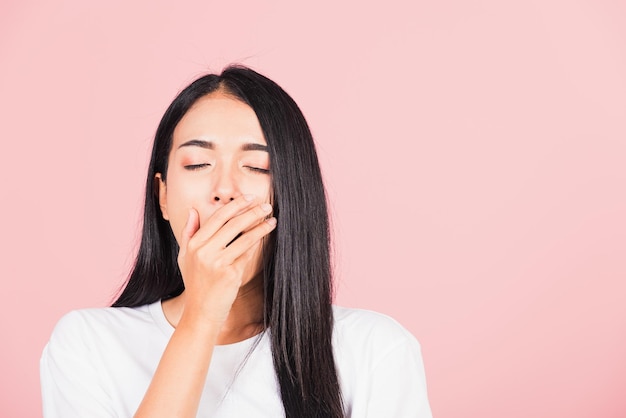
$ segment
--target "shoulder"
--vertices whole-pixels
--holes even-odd
[[[413,341],[417,342],[414,336],[396,320],[389,316],[384,314],[368,310],[333,306],[333,310],[335,325],[335,332],[339,337],[375,340],[383,341],[390,345],[398,344],[408,341]]]
[[[425,375],[420,345],[415,337],[404,327],[394,319],[386,315],[368,310],[344,308],[333,306],[335,323],[333,338],[333,348],[342,387],[342,391],[348,410],[354,416],[431,417],[427,396]]]
[[[127,406],[136,407],[149,381],[149,374],[156,366],[162,350],[167,341],[166,335],[155,325],[149,305],[136,308],[99,308],[75,310],[66,314],[58,321],[47,344],[44,348],[40,360],[40,376],[44,416],[130,416]]]
[[[146,320],[150,316],[149,309],[150,304],[135,308],[117,308],[111,307],[82,309],[71,311],[63,316],[58,322],[54,329],[54,333],[60,333],[84,330],[93,328],[95,326],[100,326],[104,327],[109,326],[126,326],[131,325],[135,322],[141,322]]]
[[[168,339],[166,334],[159,327],[152,318],[150,310],[151,304],[135,308],[96,308],[76,310],[65,314],[57,323],[44,349],[40,360],[41,368],[50,371],[53,375],[68,374],[68,368],[74,373],[81,373],[85,370],[91,370],[97,367],[110,367],[122,358],[132,358],[150,351],[150,347],[160,347],[165,345]]]
[[[333,339],[334,348],[339,357],[348,356],[366,357],[371,366],[375,366],[381,360],[395,351],[401,350],[407,350],[414,353],[419,357],[421,351],[419,343],[411,333],[397,321],[389,316],[377,312],[366,310],[333,306],[335,325]]]
[[[71,311],[63,316],[57,323],[50,338],[49,345],[66,346],[72,346],[76,347],[95,342],[109,339],[112,335],[124,338],[124,336],[136,332],[139,324],[151,322],[148,305],[136,308],[111,308],[113,307],[83,309]]]

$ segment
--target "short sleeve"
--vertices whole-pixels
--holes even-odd
[[[424,367],[419,342],[411,335],[407,335],[407,338],[396,344],[380,357],[379,361],[373,365],[372,373],[370,379],[368,402],[366,413],[367,418],[387,417],[402,418],[433,418],[428,400]]]
[[[117,417],[116,413],[111,408],[111,399],[102,386],[96,358],[90,354],[91,350],[84,336],[85,325],[79,313],[71,312],[62,318],[56,326],[48,343],[43,351],[40,363],[40,373],[43,407],[43,417],[48,418],[69,418],[76,417],[105,418]]]

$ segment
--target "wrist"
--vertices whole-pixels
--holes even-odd
[[[200,338],[203,338],[209,340],[217,340],[217,339],[225,322],[225,318],[224,320],[208,317],[205,315],[196,314],[191,312],[191,310],[185,309],[182,314],[178,323],[176,330],[180,332],[188,332],[193,334]]]

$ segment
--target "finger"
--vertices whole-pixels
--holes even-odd
[[[235,241],[224,250],[224,258],[229,265],[233,263],[266,236],[270,234],[276,227],[277,222],[276,218],[272,217],[262,222],[244,233]]]
[[[181,256],[185,254],[190,240],[199,229],[200,227],[199,218],[199,214],[194,208],[190,208],[188,212],[188,217],[182,232],[181,235],[180,251],[179,254]]]
[[[253,195],[243,195],[223,206],[216,211],[205,221],[202,224],[194,239],[201,243],[206,241],[209,239],[232,218],[250,206],[256,201],[256,197]]]
[[[231,244],[236,239],[240,239],[239,236],[244,234],[269,216],[272,210],[271,205],[265,203],[253,207],[242,213],[232,218],[221,228],[217,231],[212,238],[212,241],[221,248],[225,248]]]

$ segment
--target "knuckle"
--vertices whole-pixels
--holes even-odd
[[[261,205],[260,205],[255,208],[255,213],[260,217],[268,216],[269,212],[270,214],[272,210],[272,206],[266,203]]]
[[[192,245],[191,241],[188,245],[187,243],[187,247],[185,250],[185,255],[188,254],[195,254],[198,250],[198,248],[196,248],[196,244],[194,242]]]
[[[246,247],[252,244],[253,240],[254,241],[252,237],[252,231],[249,231],[241,236],[238,240],[239,241],[241,246]]]
[[[184,251],[194,252],[197,251],[197,240],[193,238],[191,238],[187,243],[187,247]]]
[[[229,218],[228,213],[226,210],[226,205],[218,210],[209,218],[220,223],[224,222]]]
[[[195,251],[194,254],[194,259],[201,262],[209,259],[208,249],[207,251],[206,247],[202,247]]]
[[[216,268],[221,270],[227,267],[227,263],[221,258],[215,259],[213,263]]]

